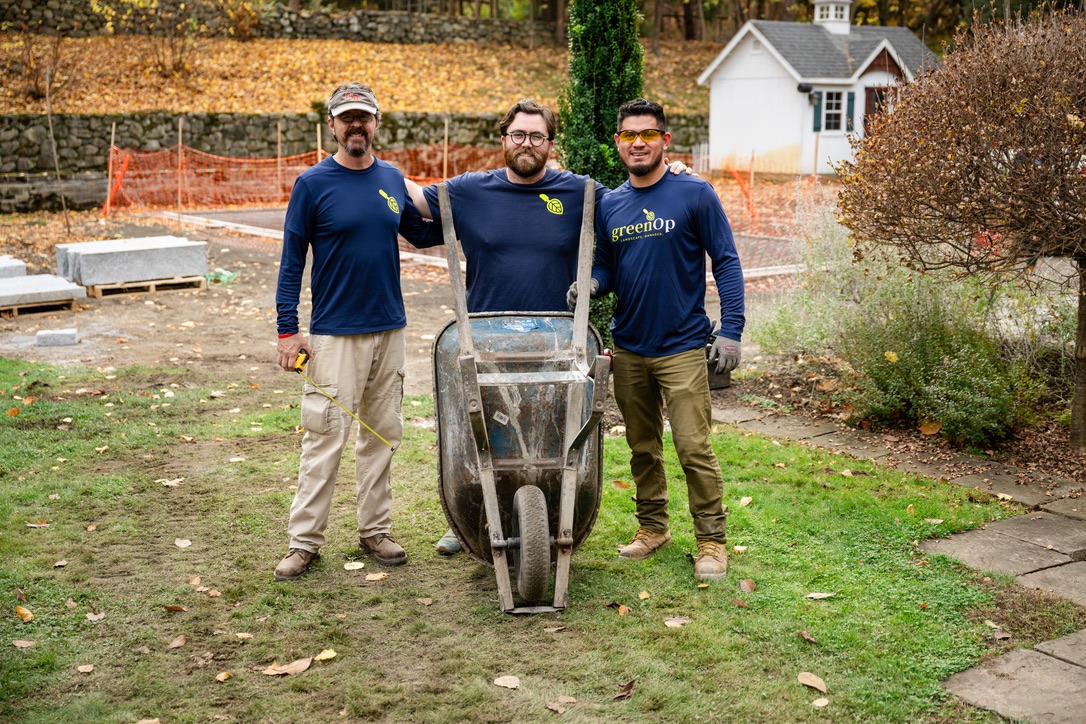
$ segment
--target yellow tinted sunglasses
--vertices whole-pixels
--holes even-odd
[[[656,129],[644,129],[640,131],[626,130],[619,131],[617,135],[620,140],[626,143],[634,143],[639,136],[645,143],[651,143],[661,138],[663,131]]]

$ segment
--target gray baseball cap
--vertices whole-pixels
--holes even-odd
[[[335,117],[349,110],[358,110],[367,112],[377,116],[379,112],[379,107],[373,92],[369,87],[359,83],[349,83],[338,87],[329,100],[327,105],[330,115]]]

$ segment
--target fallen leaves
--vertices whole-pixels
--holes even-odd
[[[65,560],[58,560],[60,561],[56,561],[53,565],[54,568],[62,568],[67,566],[68,562]]]
[[[337,656],[337,652],[332,649],[324,649],[312,659],[315,661],[329,661]]]
[[[812,592],[805,595],[805,599],[817,600],[821,600],[831,598],[835,596],[835,593],[817,592]]]
[[[942,428],[942,424],[934,421],[929,421],[923,423],[918,426],[918,430],[925,436],[932,436],[940,432]]]
[[[164,605],[164,610],[172,612],[185,612],[189,609],[181,605],[173,604],[168,605]]]
[[[632,695],[634,684],[636,678],[627,681],[621,685],[618,693],[613,698],[614,701],[623,700],[627,699]]]
[[[387,580],[389,578],[389,574],[383,571],[381,572],[371,573],[366,575],[365,578],[366,581],[375,582]]]
[[[493,684],[500,687],[511,689],[520,689],[520,681],[517,676],[507,675],[499,677],[494,680]]]
[[[826,684],[820,677],[810,672],[800,672],[797,677],[798,682],[803,685],[821,692],[822,693],[827,693],[828,691]]]
[[[745,592],[753,592],[757,589],[757,585],[755,581],[749,578],[747,579],[742,579],[740,582],[740,589]]]
[[[26,527],[31,528],[47,528],[50,524],[46,520],[42,519],[35,522],[25,522]]]
[[[182,634],[173,639],[167,647],[169,649],[175,649],[184,647],[187,643],[188,640],[186,636]]]
[[[753,501],[753,497],[749,496],[745,496],[740,499],[740,504],[739,502],[740,507],[746,507],[750,505]],[[783,467],[783,464],[780,465]]]
[[[275,661],[268,667],[260,671],[261,674],[271,676],[283,676],[287,675],[291,676],[299,674],[307,670],[310,666],[312,662],[312,657],[306,657],[281,666]]]
[[[232,674],[230,671],[225,671],[218,674],[214,679],[219,682],[224,682],[230,678],[231,678]]]
[[[190,547],[192,544],[191,540],[178,538],[179,539],[175,539],[174,544],[179,548],[184,549]]]
[[[87,664],[83,665],[76,666],[78,673],[89,673],[93,672],[95,668],[93,664]]]
[[[253,638],[253,634],[248,632],[239,632],[235,634],[236,638],[243,640],[248,640]]]
[[[604,607],[615,609],[620,616],[625,616],[629,614],[629,609],[626,605],[613,601],[609,603]]]
[[[616,489],[622,490],[626,490],[630,488],[630,483],[625,481],[616,479],[612,481],[611,485]]]
[[[733,598],[732,602],[731,602],[734,607],[748,609],[749,605],[743,600],[739,598]]]
[[[645,600],[649,598],[650,598],[650,594],[645,590],[643,590],[638,594],[638,598],[641,600]]]
[[[11,644],[17,648],[30,648],[35,646],[36,642],[29,640],[14,640]]]
[[[364,568],[365,564],[360,561],[349,561],[343,564],[343,568],[348,571],[355,570],[359,570]]]
[[[799,632],[798,631],[797,636],[807,642],[813,644],[817,644],[817,640],[806,630],[803,630]]]
[[[434,602],[432,598],[416,598],[416,602],[423,606],[431,606]]]
[[[685,616],[668,617],[664,621],[666,627],[671,628],[680,628],[685,625],[692,622],[692,618]]]
[[[31,622],[34,618],[34,614],[28,609],[22,606],[18,605],[15,608],[15,612],[18,617],[24,622]]]

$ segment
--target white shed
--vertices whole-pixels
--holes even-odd
[[[879,109],[888,88],[896,83],[911,82],[920,70],[939,66],[937,57],[907,28],[850,25],[850,3],[842,0],[814,0],[815,21],[808,23],[757,20],[747,21],[698,78],[698,84],[710,86],[709,155],[711,168],[747,168],[753,158],[755,172],[833,174],[833,164],[852,157],[847,134],[864,132],[865,120]]]

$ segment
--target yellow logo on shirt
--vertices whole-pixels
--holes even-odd
[[[655,213],[646,209],[643,209],[643,213],[645,214],[647,220],[652,222],[655,218]]]
[[[662,236],[671,232],[676,226],[675,220],[658,217],[655,213],[643,208],[642,211],[646,220],[630,224],[621,225],[611,228],[611,239],[615,244],[637,239],[658,236]]]
[[[379,189],[379,192],[382,197],[386,199],[388,207],[395,213],[399,215],[400,210],[397,202],[395,198],[389,196],[383,189]]]
[[[556,215],[562,215],[564,212],[564,208],[562,202],[558,199],[549,198],[546,194],[539,194],[539,197],[546,203],[546,207],[549,212]]]

